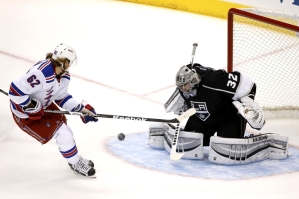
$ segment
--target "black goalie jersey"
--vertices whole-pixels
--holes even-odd
[[[211,68],[201,66],[200,64],[194,64],[193,67],[201,77],[201,81],[196,91],[191,94],[187,95],[180,91],[181,96],[183,97],[188,107],[196,109],[196,116],[206,125],[211,125],[224,122],[235,116],[238,111],[231,102],[235,100],[239,100],[244,96],[248,96],[254,99],[256,89],[256,85],[250,78],[243,74],[237,71],[228,73],[224,70],[215,70]]]

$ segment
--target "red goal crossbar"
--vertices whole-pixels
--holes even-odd
[[[228,42],[227,47],[228,47],[227,51],[228,55],[227,64],[227,70],[228,72],[232,72],[233,70],[233,29],[234,19],[234,15],[242,16],[248,18],[265,23],[280,27],[286,29],[294,31],[299,33],[299,27],[294,25],[290,24],[280,21],[269,18],[255,14],[242,10],[234,8],[231,8],[228,13]]]

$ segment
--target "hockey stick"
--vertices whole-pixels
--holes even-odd
[[[96,114],[95,117],[106,118],[117,119],[122,120],[141,121],[151,122],[170,123],[178,123],[194,114],[196,112],[194,108],[191,108],[176,118],[172,119],[162,119],[152,118],[138,117],[132,116],[116,115],[100,114]],[[43,112],[58,114],[73,115],[80,116],[84,115],[82,113],[78,112],[61,111],[55,110],[47,110],[47,109]],[[6,95],[8,95],[9,94],[1,89],[0,88],[0,92]]]
[[[174,137],[173,138],[171,151],[170,155],[170,159],[173,160],[177,160],[181,159],[184,154],[185,153],[177,153],[177,146],[178,140],[180,129],[180,123],[177,123],[176,125]],[[191,63],[191,67],[192,69],[195,54],[196,50],[196,48],[198,45],[198,44],[196,41],[194,44],[193,42],[193,47],[191,56],[191,60],[190,65]],[[196,109],[194,113],[195,115],[196,111]]]
[[[194,43],[193,44],[193,48],[191,58],[191,63],[190,61],[191,65],[191,69],[192,68],[195,54],[196,48],[198,45],[198,43],[196,42]]]

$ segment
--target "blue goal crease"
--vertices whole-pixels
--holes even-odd
[[[208,179],[229,180],[237,180],[262,177],[277,175],[282,174],[299,171],[299,149],[294,147],[289,147],[290,157],[285,160],[271,160],[269,159],[254,163],[242,165],[222,165],[214,164],[208,161],[208,148],[204,147],[204,160],[191,160],[183,159],[176,161],[169,160],[169,154],[167,151],[150,148],[147,144],[148,136],[148,132],[143,133],[129,134],[124,141],[119,141],[116,137],[112,137],[106,140],[107,147],[111,153],[135,165],[154,170],[171,174]]]

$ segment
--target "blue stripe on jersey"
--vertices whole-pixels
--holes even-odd
[[[39,65],[46,62],[48,60],[44,60],[42,61],[38,61],[38,62],[34,64],[34,66]]]
[[[63,75],[62,78],[64,78],[70,80],[70,76],[71,77],[69,73],[67,73]]]
[[[55,79],[55,78],[49,81],[46,81],[46,83],[50,83],[54,81]]]
[[[11,104],[13,109],[16,110],[17,110],[17,109],[14,103],[13,104],[11,100],[10,103]]]
[[[44,75],[46,79],[49,78],[51,78],[49,81],[52,82],[51,79],[52,81],[52,75],[53,76],[55,77],[56,76],[53,65],[52,64],[50,60],[46,60],[45,62],[41,63],[39,67],[38,68]],[[48,83],[50,82],[46,82]]]
[[[39,65],[38,69],[41,70],[48,64],[49,64],[50,60],[48,59],[46,60],[40,61],[35,64],[34,66],[39,64]]]
[[[70,80],[70,77],[66,76],[62,76],[62,78],[64,78]]]
[[[22,106],[29,104],[30,100],[31,100],[29,96],[28,96],[27,100],[22,103],[18,104]]]
[[[72,95],[68,95],[68,96],[61,100],[55,100],[55,104],[56,102],[60,107],[64,107],[63,106],[68,100],[72,98]]]
[[[9,94],[15,96],[25,96],[26,94],[21,91],[14,83],[11,83],[10,87]]]
[[[54,81],[56,77],[56,75],[52,75],[51,77],[46,78],[46,83],[50,83]]]
[[[22,113],[25,113],[21,107],[17,104],[16,104],[11,100],[10,99],[10,103],[13,109]]]

